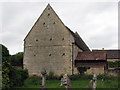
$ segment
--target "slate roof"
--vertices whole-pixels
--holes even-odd
[[[120,50],[91,50],[94,52],[106,52],[107,56],[107,59],[120,59]]]
[[[97,60],[95,61],[100,60],[106,60],[106,53],[104,52],[93,52],[89,51],[86,51],[82,52],[78,52],[78,54],[75,60]]]
[[[75,43],[78,47],[84,51],[90,51],[90,49],[88,47],[79,35],[80,34],[75,33],[72,31],[66,26],[66,27],[70,32],[74,38],[75,42]]]

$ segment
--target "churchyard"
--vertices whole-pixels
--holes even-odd
[[[99,75],[97,77],[96,88],[106,88],[118,90],[118,86],[120,86],[118,79],[118,77],[109,76]],[[84,88],[88,89],[89,87],[90,79],[91,81],[93,77],[91,76],[93,75],[80,75],[82,76],[78,75],[72,75],[74,76],[69,76],[71,83],[71,88],[82,88],[80,89]],[[40,89],[41,86],[42,88],[42,79],[41,77],[33,76],[34,77],[29,77],[29,78],[25,80],[24,85],[25,86],[19,87],[15,87],[18,88],[33,88]],[[46,83],[45,87],[48,88],[65,88],[65,86],[61,87],[60,84],[61,86],[61,80],[60,78],[62,77],[51,76],[47,76],[46,79]],[[102,80],[103,77],[107,79],[104,79],[103,83]],[[90,87],[93,88],[93,85]]]

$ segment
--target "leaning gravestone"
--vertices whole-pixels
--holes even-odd
[[[93,80],[90,80],[88,88],[89,88],[89,90],[92,88],[92,84]]]
[[[67,90],[71,90],[71,82],[68,76],[67,75],[66,73],[65,76],[64,74],[62,79],[61,77],[61,85],[60,86],[62,87],[64,85],[66,89]]]

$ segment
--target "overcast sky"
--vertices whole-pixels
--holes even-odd
[[[50,4],[60,18],[66,26],[68,26],[71,30],[75,32],[77,31],[81,37],[91,50],[94,49],[103,49],[101,48],[110,49],[117,49],[118,47],[118,3],[116,2],[50,2]],[[2,7],[0,6],[0,15],[0,20],[2,20],[2,25],[0,33],[0,42],[8,48],[10,52],[10,54],[14,54],[18,52],[22,52],[24,47],[23,48],[24,41],[23,41],[25,37],[28,33],[34,24],[45,8],[47,6],[48,2],[8,2],[4,3],[1,3]]]

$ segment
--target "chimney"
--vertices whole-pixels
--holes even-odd
[[[104,48],[101,49],[104,50]]]

